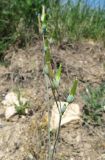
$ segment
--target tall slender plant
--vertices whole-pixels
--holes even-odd
[[[48,160],[52,160],[54,159],[54,155],[56,150],[58,140],[60,132],[62,118],[64,113],[66,110],[68,106],[74,99],[76,92],[78,82],[77,78],[73,83],[73,85],[69,92],[67,99],[68,104],[66,106],[66,104],[62,106],[60,102],[60,101],[61,100],[56,98],[59,97],[59,92],[58,90],[60,82],[62,70],[62,65],[60,64],[58,68],[54,70],[53,66],[52,65],[52,59],[51,54],[50,45],[47,34],[47,15],[45,11],[45,6],[42,6],[42,13],[41,17],[40,15],[38,16],[39,26],[39,32],[41,33],[43,42],[43,55],[44,67],[43,67],[46,84],[47,92],[48,95],[48,82],[50,82],[50,88],[52,92],[52,94],[56,103],[57,108],[59,113],[59,122],[58,127],[56,131],[56,135],[55,139],[52,150],[51,147],[51,136],[50,132],[51,110],[50,103],[48,103]],[[47,100],[49,101],[49,96],[47,96]]]

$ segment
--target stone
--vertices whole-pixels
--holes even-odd
[[[8,92],[6,96],[5,97],[5,98],[2,102],[3,105],[6,106],[10,106],[16,104],[14,105],[19,105],[19,102],[17,94],[14,92]],[[21,102],[24,104],[28,101],[27,100],[26,98],[20,97]]]
[[[5,97],[5,98],[2,102],[3,106],[4,104],[5,112],[4,114],[6,119],[7,120],[17,113],[16,108],[16,106],[19,106],[20,104],[17,94],[14,92],[8,92],[6,96]],[[20,97],[20,101],[24,104],[23,105],[27,102],[27,99],[22,97]],[[28,112],[27,109],[26,111]]]
[[[73,103],[69,104],[66,102],[57,102],[60,107],[60,103],[61,104],[61,108],[65,105],[67,105],[66,111],[64,113],[62,117],[61,126],[68,123],[72,121],[79,120],[80,120],[81,113],[80,110],[80,106],[77,104]],[[58,128],[59,118],[59,114],[58,109],[56,104],[55,102],[52,108],[51,119],[50,126],[50,130],[56,129]]]
[[[4,154],[1,150],[0,152],[0,159],[2,159],[4,155]]]
[[[14,106],[10,106],[12,107],[7,107],[5,111],[5,116],[6,120],[7,120],[12,117],[12,116],[16,114],[16,110]]]

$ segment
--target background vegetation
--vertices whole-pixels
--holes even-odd
[[[0,1],[0,58],[2,61],[3,55],[3,50],[7,48],[9,44],[18,42],[20,46],[24,46],[26,41],[28,41],[30,37],[30,33],[31,35],[38,32],[38,29],[37,24],[38,26],[37,17],[38,13],[40,13],[42,4],[48,6],[48,0],[11,0],[2,0],[4,1]]]
[[[88,5],[83,0],[79,0],[75,3],[71,0],[66,4],[62,5],[58,2],[60,1],[53,0],[55,1],[43,0],[2,0],[4,1],[0,1],[0,60],[2,60],[4,56],[4,50],[12,43],[16,43],[21,47],[25,46],[27,42],[28,43],[29,43],[31,38],[38,34],[38,22],[37,17],[40,12],[41,14],[41,8],[42,4],[46,5],[48,16],[48,32],[50,39],[50,40],[55,41],[55,40],[61,42],[66,39],[67,41],[71,41],[85,39],[101,40],[105,41],[105,10],[99,7],[97,8],[93,8]]]
[[[85,103],[83,110],[83,114],[84,112],[83,117],[84,121],[86,121],[91,124],[98,125],[102,124],[103,120],[103,112],[105,112],[105,82],[102,83],[96,87],[92,87],[91,85],[87,86],[85,91],[82,94],[83,99]]]

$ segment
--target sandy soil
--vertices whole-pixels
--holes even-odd
[[[48,146],[47,145],[48,140],[47,135],[47,123],[45,117],[47,110],[46,92],[43,71],[43,56],[41,52],[41,43],[37,42],[34,46],[30,46],[29,48],[23,49],[10,48],[7,52],[5,59],[9,63],[8,67],[0,66],[0,160],[46,160],[47,150]],[[52,46],[53,59],[55,64],[62,62],[63,68],[62,79],[59,92],[61,100],[64,100],[67,92],[73,80],[77,77],[79,81],[77,96],[75,102],[79,104],[82,110],[83,105],[83,101],[81,97],[81,94],[84,88],[89,84],[97,85],[105,80],[105,51],[104,47],[100,44],[92,44],[88,42],[83,42],[85,43],[67,44],[65,43],[58,47]],[[105,160],[105,125],[95,127],[88,125],[83,126],[81,122],[73,122],[66,125],[61,128],[60,141],[59,141],[55,157],[55,160]],[[19,116],[17,115],[13,117],[8,121],[5,120],[4,113],[4,109],[1,103],[5,96],[7,92],[16,89],[17,87],[21,90],[21,94],[25,96],[30,102],[31,114],[24,116]],[[53,103],[52,95],[49,89],[49,92],[52,105]],[[52,133],[52,143],[55,136]]]

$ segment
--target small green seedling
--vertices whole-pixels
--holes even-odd
[[[21,115],[25,115],[26,113],[26,109],[30,107],[29,106],[28,103],[23,104],[25,103],[21,102],[19,102],[19,105],[14,104],[16,105],[15,106],[17,114]]]
[[[19,90],[17,91],[17,95],[18,103],[20,104],[16,105],[18,104],[14,104],[15,106],[15,107],[17,114],[21,115],[25,115],[26,113],[26,109],[29,108],[29,105],[27,101],[25,102],[24,103],[21,99],[21,95]]]

